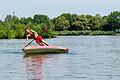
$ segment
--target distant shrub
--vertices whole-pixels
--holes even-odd
[[[58,32],[60,36],[61,35],[63,36],[70,35],[113,35],[117,34],[113,31],[96,31],[86,30],[83,30],[79,31],[62,31]]]
[[[0,39],[11,39],[15,38],[16,32],[15,30],[0,30]]]
[[[117,34],[113,31],[94,31],[89,34],[91,35],[113,35]]]
[[[7,32],[8,36],[7,34],[8,38],[9,39],[14,39],[16,34],[15,30],[8,30]]]

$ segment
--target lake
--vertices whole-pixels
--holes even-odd
[[[48,39],[44,39],[48,42],[53,45],[68,47],[70,49],[69,53],[53,54],[41,54],[29,55],[25,55],[21,49],[24,47],[25,39],[12,39],[8,40],[6,39],[0,40],[0,80],[120,80],[120,36],[59,36],[56,38]],[[31,45],[37,45],[34,41]],[[32,39],[28,40],[31,41],[31,40]]]

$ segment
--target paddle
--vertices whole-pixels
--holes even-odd
[[[32,41],[28,43],[25,47],[26,47],[31,44],[34,40],[34,38]]]

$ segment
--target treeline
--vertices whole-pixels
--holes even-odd
[[[24,31],[25,28],[29,28],[33,29],[43,36],[44,37],[54,37],[58,35],[58,32],[65,31],[69,31],[69,33],[72,32],[77,31],[77,33],[80,33],[81,30],[84,34],[84,31],[95,31],[96,35],[97,33],[97,31],[109,31],[119,32],[120,26],[120,11],[113,11],[115,12],[111,12],[109,15],[105,16],[101,16],[100,14],[96,14],[95,16],[89,15],[79,14],[81,15],[66,13],[64,13],[59,16],[55,18],[51,19],[46,15],[38,14],[36,14],[32,17],[27,17],[18,18],[15,14],[11,15],[7,15],[4,21],[1,20],[0,23],[0,39],[4,39],[21,38],[25,38],[25,34],[26,35]],[[100,32],[100,34],[104,33],[105,32]]]

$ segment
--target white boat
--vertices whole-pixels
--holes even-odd
[[[66,53],[70,50],[68,48],[57,46],[28,46],[23,49],[24,53]]]

